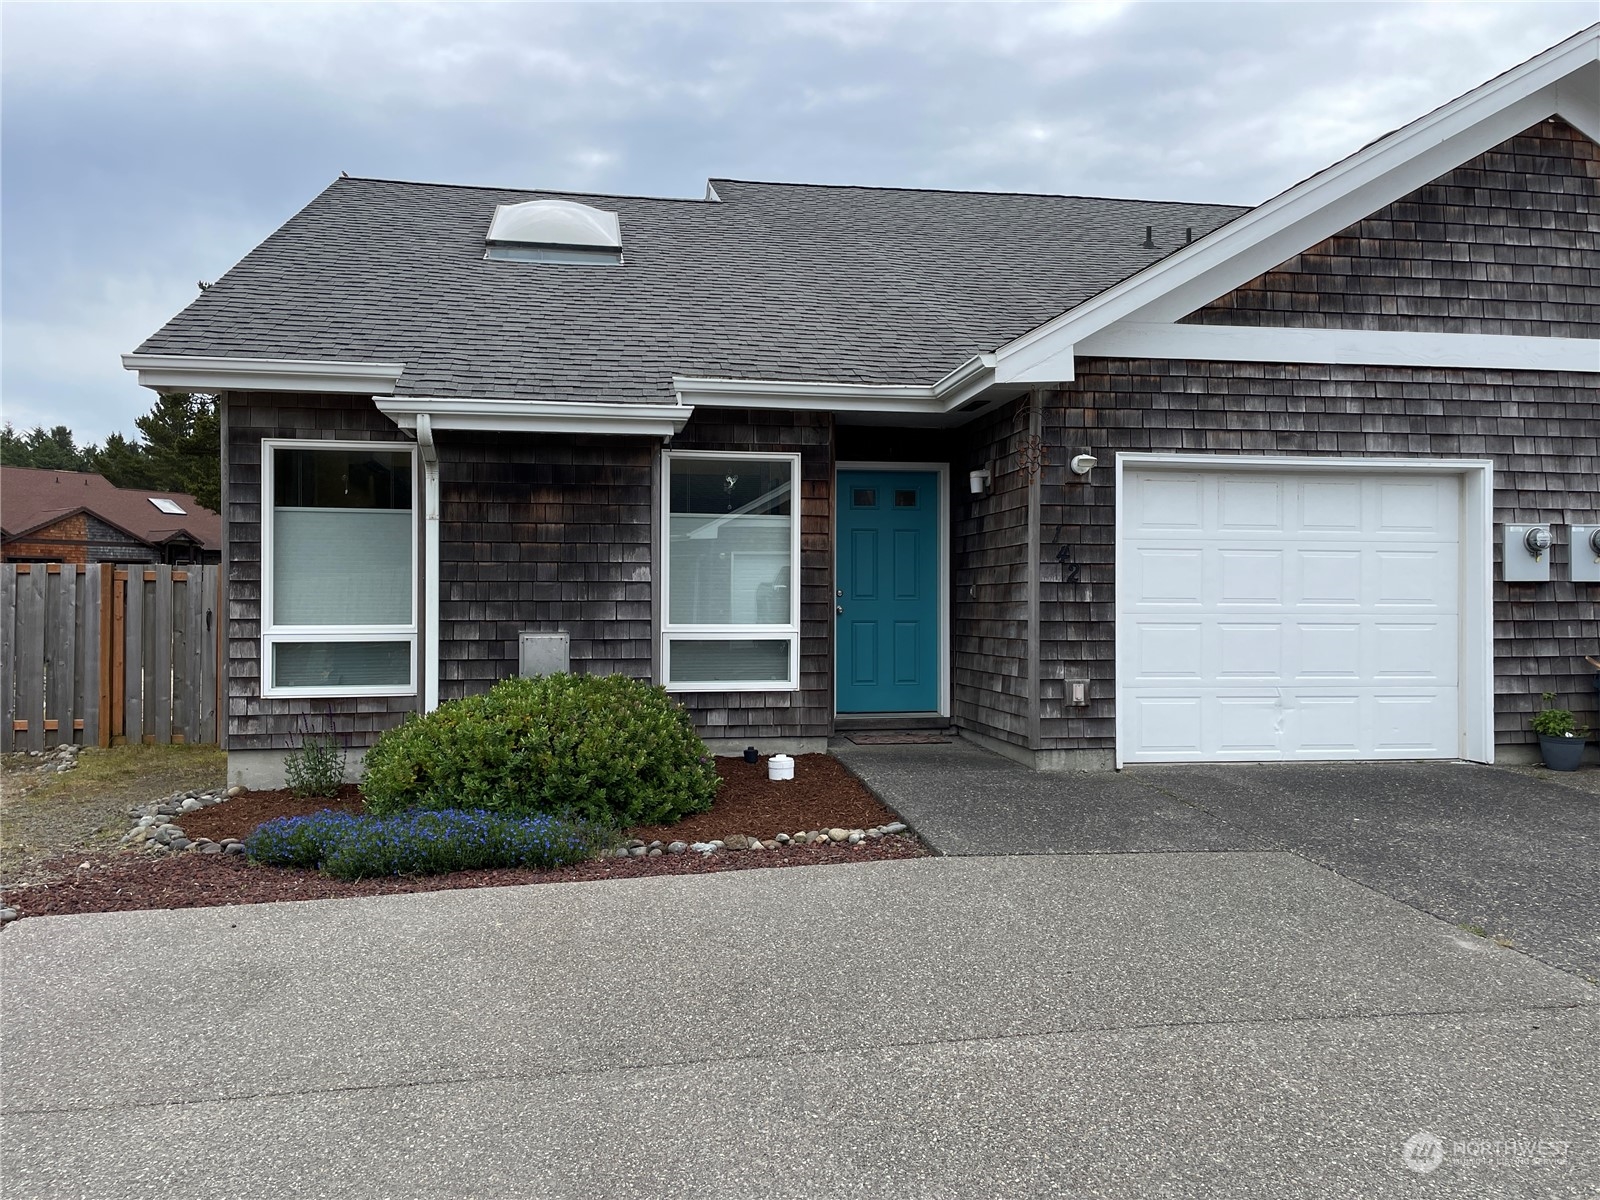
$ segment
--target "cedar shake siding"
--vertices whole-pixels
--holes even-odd
[[[84,564],[88,563],[88,517],[81,512],[31,532],[28,536],[5,542],[2,558],[6,561],[36,561]]]
[[[1184,319],[1189,323],[1600,338],[1600,147],[1557,118],[1532,127]]]
[[[1591,375],[1472,370],[1080,359],[1077,380],[1045,407],[1044,441],[1053,449],[1042,489],[1041,596],[1042,747],[1109,750],[1114,746],[1114,502],[1112,473],[1104,467],[1117,451],[1488,458],[1495,466],[1494,521],[1600,522],[1600,381]],[[1549,583],[1494,584],[1495,726],[1497,744],[1533,743],[1528,718],[1547,689],[1594,724],[1594,691],[1581,657],[1600,644],[1600,606],[1595,585],[1570,582],[1565,547],[1558,538]],[[1064,460],[1080,446],[1092,447],[1104,465],[1085,481],[1069,474]],[[1077,675],[1090,679],[1089,707],[1063,708],[1060,681]],[[1080,574],[1075,585],[1055,557],[1057,543],[1070,546]]]
[[[7,561],[38,561],[83,564],[92,563],[143,564],[198,561],[207,556],[201,548],[185,543],[171,547],[165,559],[161,549],[132,537],[91,514],[80,512],[5,544],[1,557]]]
[[[343,395],[264,393],[231,393],[224,396],[223,501],[227,547],[226,747],[231,750],[282,750],[300,746],[303,719],[318,723],[327,718],[350,749],[370,747],[377,733],[400,723],[406,714],[420,707],[422,662],[419,633],[419,687],[417,696],[388,697],[262,699],[261,694],[261,442],[263,438],[413,443],[366,398]],[[414,503],[421,506],[421,481],[413,490]]]
[[[1014,402],[960,430],[955,436],[960,449],[951,471],[953,620],[951,635],[953,719],[958,726],[1022,747],[1030,746],[1033,671],[1030,665],[1029,513],[1033,486],[1019,456],[1029,435],[1031,407],[1026,399]],[[968,472],[986,467],[992,472],[991,487],[987,495],[973,496],[968,488]]]
[[[834,630],[833,493],[833,422],[831,414],[701,409],[672,441],[672,449],[739,452],[799,453],[801,483],[801,562],[799,691],[772,692],[686,692],[676,694],[693,715],[699,732],[707,739],[824,738],[832,732],[834,706],[833,683]]]
[[[541,434],[502,435],[447,432],[436,435],[440,458],[441,511],[440,700],[445,701],[480,692],[518,672],[520,632],[565,632],[570,638],[571,670],[587,674],[619,673],[646,680],[653,678],[651,477],[658,444],[650,440]]]

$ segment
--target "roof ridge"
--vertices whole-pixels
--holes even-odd
[[[702,197],[678,197],[565,189],[515,187],[402,179],[380,176],[341,175],[330,187],[345,182],[376,182],[400,184],[404,186],[461,190],[511,192],[533,195],[584,197],[625,200],[639,200],[700,205],[713,205],[717,202]]]
[[[1004,190],[918,187],[895,185],[845,184],[741,179],[714,176],[709,179],[712,184],[727,183],[766,187],[801,188],[864,191],[878,191],[981,196],[1007,196],[1023,198],[1091,200],[1101,202],[1197,206],[1249,210],[1254,205],[1188,200],[1152,199],[1136,197],[1099,196],[1076,193],[1059,193]]]

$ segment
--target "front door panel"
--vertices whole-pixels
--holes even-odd
[[[932,471],[839,471],[838,476],[838,606],[836,648],[837,711],[841,713],[934,712],[939,706],[939,615],[938,474]]]

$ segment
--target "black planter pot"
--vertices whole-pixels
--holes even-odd
[[[1540,735],[1539,740],[1545,766],[1552,770],[1569,772],[1578,770],[1583,756],[1586,739],[1578,737],[1567,737]]]

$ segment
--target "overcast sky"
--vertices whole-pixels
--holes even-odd
[[[118,360],[340,173],[503,186],[700,196],[707,177],[1085,194],[1254,204],[1593,22],[1590,3],[1438,4],[622,5],[402,6],[6,4],[0,11],[0,249],[3,253],[3,416],[20,427],[68,423],[83,441],[125,430],[151,405]]]

